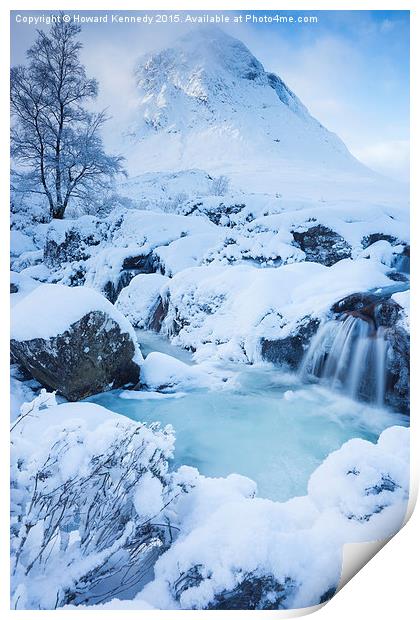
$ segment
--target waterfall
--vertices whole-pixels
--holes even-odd
[[[300,372],[303,380],[312,380],[317,379],[332,388],[343,392],[353,398],[375,403],[379,406],[383,406],[386,386],[388,344],[386,337],[386,331],[383,327],[376,328],[372,322],[356,316],[349,315],[343,320],[331,320],[321,325],[311,342],[302,362]]]
[[[400,253],[395,259],[392,265],[394,269],[398,272],[406,274],[410,274],[410,257],[403,253]]]

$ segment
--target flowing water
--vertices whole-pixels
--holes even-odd
[[[386,338],[386,330],[380,326],[377,330],[369,321],[350,315],[344,320],[330,320],[320,327],[309,348],[303,360],[300,373],[303,379],[319,378],[332,389],[337,389],[354,399],[361,398],[380,407],[384,402],[386,378],[386,359],[388,351],[388,344]]]
[[[259,496],[283,501],[292,497],[305,494],[309,476],[330,452],[338,448],[350,438],[359,437],[374,441],[385,427],[397,424],[408,425],[408,417],[379,407],[359,402],[317,385],[306,384],[296,375],[287,375],[270,365],[248,367],[229,366],[228,370],[238,372],[234,387],[213,390],[197,389],[162,395],[156,392],[142,393],[142,398],[127,398],[127,391],[121,399],[121,391],[103,393],[88,399],[137,421],[148,422],[159,420],[163,425],[171,423],[176,433],[176,448],[171,467],[176,468],[182,464],[197,467],[202,474],[209,476],[225,476],[234,472],[250,477],[257,482]],[[190,353],[173,346],[159,335],[141,331],[139,335],[143,353],[157,350],[174,356],[187,363],[193,363]],[[347,334],[364,329],[362,325],[346,325]],[[359,380],[356,370],[350,383],[355,386]],[[368,353],[361,346],[360,358]],[[378,353],[378,367],[382,363]],[[337,348],[337,360],[341,356]]]
[[[387,358],[390,353],[386,328],[376,325],[374,318],[354,313],[348,313],[321,325],[313,338],[301,364],[299,375],[304,382],[319,379],[322,384],[355,400],[362,400],[380,407],[384,404],[387,381]],[[409,290],[409,280],[396,282],[391,285],[369,291],[373,305],[378,304],[391,297],[394,293]]]

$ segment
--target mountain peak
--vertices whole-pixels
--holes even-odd
[[[307,110],[294,94],[279,77],[272,73],[267,73],[262,65],[244,43],[228,34],[217,26],[204,25],[196,28],[175,41],[173,46],[158,52],[143,56],[139,61],[136,68],[137,85],[147,100],[156,95],[163,105],[163,99],[167,100],[168,90],[173,90],[173,96],[183,94],[191,100],[212,105],[218,97],[222,104],[228,94],[231,102],[235,99],[235,91],[240,94],[241,81],[251,83],[255,87],[269,87],[274,90],[280,101],[294,112],[303,116],[307,115]]]
[[[243,42],[231,36],[219,27],[206,25],[197,27],[174,42],[172,46],[143,56],[138,62],[135,71],[139,97],[138,118],[133,132],[138,143],[151,138],[150,151],[159,151],[157,156],[137,155],[150,169],[197,168],[212,170],[223,165],[237,169],[245,162],[258,161],[264,169],[267,161],[270,166],[301,168],[309,163],[326,169],[362,167],[351,155],[341,140],[313,118],[303,104],[278,75],[268,72]],[[301,162],[296,167],[293,162]]]

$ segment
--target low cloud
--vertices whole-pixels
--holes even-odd
[[[392,140],[385,142],[380,142],[358,148],[353,148],[353,154],[364,163],[372,169],[385,175],[403,181],[409,181],[410,145],[409,140]]]

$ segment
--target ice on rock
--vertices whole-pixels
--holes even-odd
[[[138,382],[140,366],[143,359],[132,324],[105,298],[89,287],[68,287],[57,284],[44,284],[37,287],[14,306],[12,314],[11,339],[11,350],[15,360],[43,385],[57,391],[68,400],[76,401],[96,393]]]

